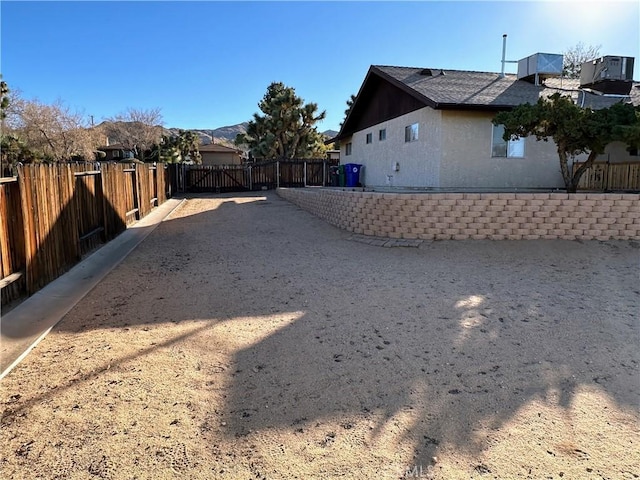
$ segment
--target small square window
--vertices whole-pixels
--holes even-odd
[[[405,142],[410,142],[417,141],[418,139],[419,126],[418,122],[413,124],[405,127]]]
[[[352,143],[350,142],[345,145],[345,155],[348,156],[352,154]]]
[[[372,133],[367,133],[366,136],[366,144],[371,144],[372,142]]]
[[[379,141],[383,141],[386,140],[386,129],[380,129],[379,132]]]

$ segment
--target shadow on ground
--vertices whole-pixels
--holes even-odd
[[[298,430],[340,418],[345,431],[369,421],[372,439],[397,424],[397,437],[413,444],[415,464],[427,464],[444,444],[473,453],[486,449],[486,431],[500,427],[532,400],[548,401],[568,409],[578,390],[586,386],[602,390],[623,409],[637,412],[640,390],[637,315],[640,295],[637,284],[638,248],[631,242],[584,243],[561,241],[498,242],[482,241],[426,242],[419,248],[381,248],[348,241],[349,234],[333,228],[270,193],[265,196],[212,196],[226,200],[217,208],[188,215],[184,212],[165,222],[112,274],[131,288],[114,294],[106,311],[96,311],[91,321],[76,315],[58,324],[57,331],[76,332],[144,325],[157,329],[168,322],[202,320],[204,325],[188,335],[195,335],[219,322],[300,313],[299,318],[260,336],[235,352],[229,366],[229,388],[222,414],[228,421],[227,435],[234,438],[269,429]]]

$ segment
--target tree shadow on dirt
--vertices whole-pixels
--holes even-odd
[[[231,421],[229,433],[236,436],[274,428],[296,429],[339,418],[373,422],[372,439],[399,416],[410,417],[410,426],[400,435],[414,443],[416,463],[426,465],[442,444],[451,444],[465,451],[478,452],[486,447],[486,431],[500,427],[532,400],[546,401],[568,410],[579,389],[587,385],[603,391],[623,408],[636,409],[640,387],[638,379],[637,327],[638,293],[635,283],[638,251],[632,244],[617,241],[606,244],[554,241],[502,242],[498,251],[493,242],[434,242],[417,249],[387,249],[350,242],[334,243],[323,237],[326,228],[311,229],[300,242],[270,253],[274,273],[255,268],[265,278],[268,302],[257,306],[258,311],[302,310],[305,316],[236,354],[233,363],[236,370],[225,414]],[[312,280],[297,282],[301,271],[311,269],[315,274]],[[367,252],[366,263],[355,264],[353,260],[363,248]],[[613,255],[599,258],[604,249]]]
[[[567,409],[579,389],[586,385],[602,390],[622,408],[636,409],[640,387],[638,379],[637,271],[638,249],[628,242],[586,243],[556,241],[500,242],[500,250],[490,241],[426,242],[419,248],[381,248],[346,240],[350,234],[331,227],[270,193],[263,197],[247,194],[239,204],[231,197],[215,210],[179,216],[164,222],[117,271],[131,286],[130,293],[115,293],[106,311],[95,312],[92,321],[75,314],[55,328],[70,332],[144,324],[157,329],[167,322],[193,320],[211,323],[237,318],[304,312],[299,319],[270,330],[256,326],[255,341],[236,351],[230,363],[230,388],[224,408],[228,435],[235,438],[270,429],[296,430],[339,419],[350,428],[368,421],[373,441],[402,416],[397,436],[414,444],[415,463],[426,465],[444,444],[472,453],[486,449],[486,429],[495,429],[512,419],[520,408],[534,400],[552,402]],[[166,289],[169,277],[183,286],[178,292]],[[109,295],[100,285],[94,295]],[[164,252],[158,264],[157,251]]]
[[[265,202],[266,198],[259,194],[249,194],[240,199],[231,195],[215,195],[227,200],[217,209],[165,221],[158,228],[168,230],[160,238],[151,235],[99,284],[52,329],[53,333],[84,333],[103,330],[127,331],[140,327],[152,337],[167,325],[195,320],[202,325],[178,336],[164,338],[130,355],[118,356],[82,374],[70,375],[68,381],[31,398],[22,398],[20,404],[10,410],[13,415],[35,404],[97,377],[108,370],[143,357],[157,350],[171,347],[210,329],[214,325],[233,319],[237,316],[263,316],[262,303],[251,306],[239,285],[240,278],[231,276],[238,274],[230,265],[241,265],[245,263],[245,253],[237,248],[239,237],[222,233],[231,225],[244,222],[241,207],[246,203]],[[256,232],[253,225],[247,224],[247,238],[251,239]],[[218,224],[221,214],[228,208],[233,214]],[[167,288],[169,281],[182,287],[175,292]],[[6,329],[2,333],[10,338],[13,332]],[[221,249],[226,249],[232,255],[221,255]],[[271,233],[272,227],[267,224],[265,233]],[[40,347],[31,354],[38,355]],[[253,277],[254,270],[247,274]]]

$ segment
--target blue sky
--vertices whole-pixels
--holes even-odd
[[[296,89],[297,94],[328,112],[319,130],[339,129],[349,96],[358,90],[371,64],[410,66],[499,72],[503,33],[508,34],[507,59],[516,60],[537,52],[560,53],[579,42],[589,45],[601,45],[601,54],[635,56],[634,79],[640,80],[640,9],[638,1],[502,2],[425,1],[421,2],[149,2],[17,2],[4,0],[0,3],[1,25],[0,70],[9,87],[19,89],[25,98],[35,98],[48,103],[60,99],[98,121],[129,108],[161,108],[166,127],[215,128],[247,121],[258,109],[257,105],[271,82],[280,81]],[[516,65],[507,65],[507,72],[516,72]]]

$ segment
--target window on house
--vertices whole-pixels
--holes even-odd
[[[386,129],[380,129],[379,132],[379,141],[383,141],[386,140]]]
[[[419,126],[418,122],[413,124],[405,127],[405,142],[410,142],[417,141],[418,139]]]
[[[629,155],[632,156],[640,156],[639,153],[639,149],[636,145],[636,147],[633,147],[629,148]]]
[[[120,150],[113,150],[112,153],[112,157],[115,158],[120,158]]]
[[[503,139],[504,131],[504,125],[493,125],[492,140],[492,157],[520,158],[524,158],[525,142],[525,138],[519,138],[516,140],[510,140],[506,141]]]
[[[366,136],[366,142],[367,144],[371,144],[372,142],[372,133],[367,133]]]
[[[347,156],[352,154],[352,143],[350,142],[345,145],[345,155]]]

